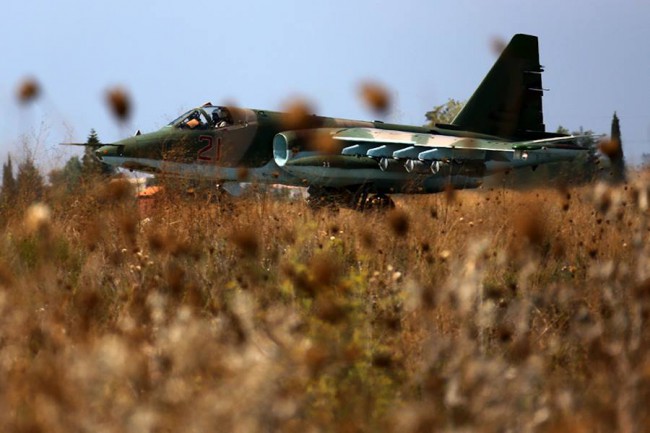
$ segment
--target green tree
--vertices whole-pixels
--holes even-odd
[[[90,175],[97,174],[101,173],[101,162],[99,162],[93,153],[97,147],[101,142],[95,130],[91,129],[86,142],[89,146],[85,147],[84,154],[81,159],[82,165],[82,171],[85,176]]]
[[[552,164],[548,167],[554,169],[560,179],[566,183],[573,182],[590,182],[595,178],[598,166],[597,148],[598,144],[594,137],[595,133],[591,130],[585,130],[582,126],[572,132],[563,126],[559,126],[556,131],[557,133],[573,135],[579,137],[574,143],[588,150],[573,161]]]
[[[428,122],[427,125],[432,127],[436,124],[450,124],[463,107],[464,107],[465,103],[451,98],[449,98],[447,102],[441,105],[436,106],[425,114]]]
[[[70,193],[76,190],[80,183],[83,172],[83,166],[78,156],[75,156],[70,158],[62,169],[55,169],[50,172],[49,177],[50,182],[53,188],[62,188],[65,192]]]
[[[114,174],[114,169],[110,166],[101,162],[95,155],[94,152],[101,142],[95,130],[91,129],[86,142],[89,146],[86,147],[81,160],[82,168],[82,177],[89,179],[95,176],[109,176]]]
[[[2,191],[1,195],[3,204],[11,202],[15,198],[17,190],[16,183],[13,172],[13,166],[12,161],[10,153],[7,158],[7,162],[3,164],[2,185]]]
[[[18,165],[18,172],[16,178],[16,187],[19,200],[21,200],[25,203],[29,203],[43,199],[45,186],[43,177],[35,164],[32,156],[28,156]]]
[[[626,178],[626,172],[620,126],[620,122],[616,112],[614,112],[612,120],[610,141],[607,145],[603,146],[604,153],[607,155],[611,163],[611,178],[612,182],[617,183],[625,182]]]

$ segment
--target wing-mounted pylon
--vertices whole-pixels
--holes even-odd
[[[279,133],[274,140],[274,153],[276,164],[291,172],[294,167],[300,167],[300,173],[305,173],[305,167],[310,166],[315,167],[378,168],[385,172],[405,172],[419,174],[455,174],[461,166],[464,175],[475,176],[484,176],[488,162],[497,161],[499,167],[519,167],[572,159],[586,149],[574,144],[581,137],[565,136],[534,140],[506,141],[497,139],[442,135],[431,133],[418,133],[358,127],[354,128],[321,130],[331,135],[332,141],[336,143],[335,152],[322,153],[315,149],[304,149],[301,142],[295,140],[292,132]]]
[[[369,128],[349,128],[328,131],[336,148],[336,155],[320,153],[316,150],[305,150],[298,141],[294,140],[291,132],[278,134],[274,140],[274,155],[276,163],[281,167],[291,170],[291,166],[303,166],[308,162],[324,166],[339,165],[343,163],[347,167],[378,167],[383,171],[403,171],[417,173],[438,174],[446,165],[475,162],[481,164],[486,156],[486,150],[494,150],[496,145],[500,150],[509,150],[502,142],[490,142],[464,137],[455,137],[424,133],[416,133]]]

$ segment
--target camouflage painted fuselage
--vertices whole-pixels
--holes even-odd
[[[426,193],[441,191],[448,185],[458,188],[472,188],[480,185],[484,176],[498,171],[572,159],[586,150],[572,143],[577,137],[547,133],[543,122],[541,77],[536,36],[516,35],[512,40],[463,109],[450,125],[437,125],[432,128],[352,120],[239,108],[205,105],[189,111],[158,131],[133,137],[99,148],[96,153],[106,163],[140,171],[164,173],[190,178],[212,179],[218,182],[243,181],[352,190],[364,185],[379,193],[399,192]]]
[[[380,193],[428,193],[442,191],[447,184],[457,188],[471,188],[479,186],[484,176],[499,170],[537,165],[548,162],[570,159],[581,150],[573,146],[517,150],[518,144],[493,136],[469,132],[322,117],[310,116],[302,127],[288,129],[286,123],[287,114],[267,111],[237,108],[229,110],[233,120],[225,127],[215,127],[206,122],[191,129],[181,127],[183,119],[148,134],[137,135],[98,149],[97,154],[105,163],[130,169],[153,173],[164,173],[186,178],[212,179],[217,182],[242,181],[303,186],[351,188],[367,184]],[[207,112],[216,107],[206,106],[193,110]],[[318,145],[325,137],[328,149],[320,149]]]

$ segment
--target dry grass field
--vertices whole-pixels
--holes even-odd
[[[602,185],[516,191],[499,188],[423,196],[396,197],[397,209],[388,213],[313,211],[300,201],[279,200],[261,195],[212,203],[167,192],[143,215],[125,182],[91,183],[70,194],[50,192],[40,206],[19,200],[4,207],[0,217],[0,430],[6,432],[385,432],[650,432],[650,308],[649,179],[638,172],[629,184],[618,187]]]

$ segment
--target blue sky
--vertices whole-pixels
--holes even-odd
[[[450,98],[468,99],[496,58],[491,46],[495,38],[507,41],[515,32],[539,35],[541,63],[546,67],[543,86],[550,89],[544,97],[545,122],[549,131],[562,124],[572,130],[581,127],[608,134],[612,113],[616,110],[621,120],[624,149],[629,160],[637,161],[641,153],[650,151],[650,2],[643,0],[544,0],[447,1],[403,0],[397,2],[362,0],[311,2],[297,0],[205,2],[115,0],[104,2],[36,0],[4,4],[0,44],[3,59],[0,74],[0,158],[9,151],[19,157],[25,135],[41,161],[54,165],[70,155],[56,144],[62,141],[84,141],[92,127],[104,143],[128,136],[138,128],[149,131],[159,128],[184,110],[208,101],[215,103],[234,102],[243,107],[279,109],[295,96],[309,100],[320,115],[370,120],[377,116],[366,110],[359,97],[359,84],[372,79],[386,86],[395,99],[389,121],[423,125],[425,112]],[[105,91],[115,86],[125,87],[134,100],[134,113],[128,125],[119,125],[110,115],[105,104]],[[44,94],[33,105],[19,106],[15,96],[17,84],[28,75],[38,79]]]

